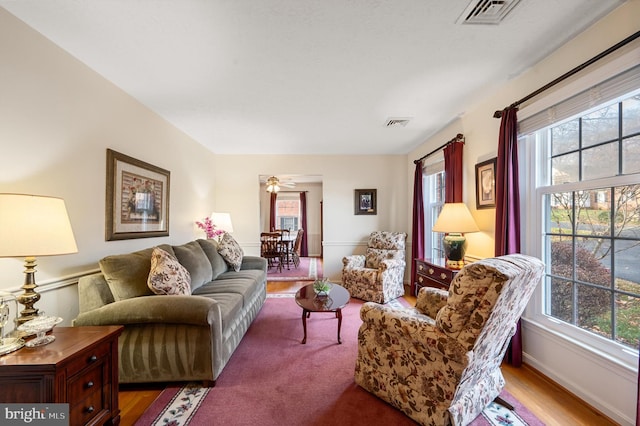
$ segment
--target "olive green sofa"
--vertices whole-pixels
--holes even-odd
[[[109,256],[100,261],[101,273],[81,277],[78,284],[79,296],[79,315],[73,322],[74,326],[123,325],[125,329],[119,339],[119,383],[134,383],[188,381],[201,381],[208,385],[213,385],[266,300],[266,259],[243,255],[239,272],[233,271],[221,256],[215,240],[196,240],[180,246],[161,245],[157,246],[175,257],[191,276],[191,295],[155,295],[147,285],[153,247],[129,254]]]

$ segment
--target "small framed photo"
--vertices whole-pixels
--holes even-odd
[[[169,236],[169,196],[170,172],[163,169],[112,150],[107,148],[106,210],[105,215],[105,237],[107,241],[139,238]]]
[[[376,189],[355,189],[355,198],[354,202],[355,206],[355,215],[377,215],[377,202]]]
[[[497,157],[489,160],[476,164],[475,168],[476,180],[476,208],[479,209],[496,208],[496,171]]]

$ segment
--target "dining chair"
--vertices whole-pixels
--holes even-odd
[[[292,260],[296,269],[299,266],[300,262],[300,258],[301,244],[304,232],[304,229],[300,228],[297,233],[296,238],[293,244],[293,247],[291,251]]]
[[[261,248],[260,255],[267,260],[268,268],[277,267],[279,272],[281,272],[285,256],[285,254],[282,249],[281,234],[274,232],[264,232],[260,234]]]

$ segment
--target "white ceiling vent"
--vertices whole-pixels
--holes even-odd
[[[457,20],[457,24],[472,24],[495,25],[499,24],[514,7],[518,4],[520,0],[473,0]]]
[[[385,127],[404,127],[408,124],[411,119],[410,117],[392,117],[387,119],[385,123]]]

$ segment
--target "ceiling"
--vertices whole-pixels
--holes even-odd
[[[405,154],[413,150],[497,86],[518,75],[622,3],[622,0],[521,0],[499,25],[474,25],[457,23],[472,0],[0,0],[0,5],[206,147],[219,154]],[[406,125],[384,126],[388,119],[411,118]],[[498,6],[502,1],[487,1]]]

